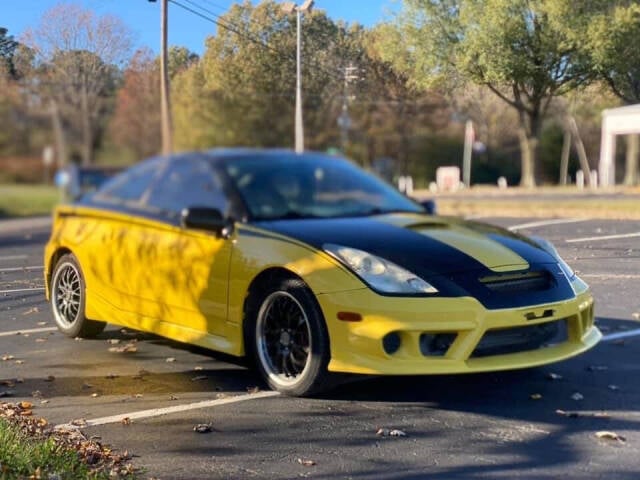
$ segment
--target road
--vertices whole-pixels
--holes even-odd
[[[29,400],[36,404],[35,413],[58,425],[81,419],[88,424],[82,431],[118,449],[134,453],[134,464],[147,468],[143,478],[241,478],[466,479],[520,478],[525,479],[636,479],[640,477],[640,387],[637,379],[640,372],[640,222],[583,220],[570,222],[485,217],[487,222],[551,239],[568,262],[591,285],[596,298],[598,322],[606,339],[590,352],[567,362],[530,370],[491,374],[397,378],[371,378],[347,384],[317,399],[295,399],[264,391],[259,378],[238,361],[152,336],[111,326],[96,340],[75,341],[57,332],[42,290],[42,249],[48,235],[47,223],[0,225],[0,361],[0,391],[10,394],[9,401]],[[626,438],[624,442],[596,438],[598,431],[612,431]],[[401,429],[407,436],[377,436],[380,429]],[[212,433],[194,433],[193,426],[210,422]],[[557,410],[578,412],[586,416],[563,416]]]

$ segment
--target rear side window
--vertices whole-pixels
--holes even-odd
[[[215,208],[227,215],[228,201],[223,191],[223,185],[219,176],[206,161],[197,157],[178,157],[164,170],[158,181],[154,183],[144,203],[149,207],[160,210],[173,216],[180,213],[184,208],[197,206]]]
[[[154,175],[158,169],[160,164],[159,159],[153,159],[144,162],[133,167],[107,181],[97,192],[95,198],[98,200],[103,200],[120,203],[138,203],[154,179]]]

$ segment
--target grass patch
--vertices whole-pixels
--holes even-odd
[[[13,403],[0,403],[0,480],[25,479],[48,479],[81,480],[88,479],[101,480],[136,479],[136,469],[127,461],[131,458],[127,452],[119,455],[115,451],[95,441],[86,438],[79,429],[58,429],[51,427],[45,419],[34,417],[31,402],[24,402]]]
[[[26,478],[47,478],[51,475],[67,479],[84,479],[90,477],[90,472],[87,466],[81,462],[77,452],[59,447],[52,439],[37,439],[29,438],[15,426],[0,418],[0,475],[1,479]],[[102,478],[109,478],[106,473]],[[100,478],[97,475],[92,478]]]
[[[44,185],[20,185],[0,185],[0,218],[5,217],[20,217],[38,215],[45,215],[50,213],[60,197],[59,191],[56,187]]]

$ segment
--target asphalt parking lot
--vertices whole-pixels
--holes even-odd
[[[48,236],[47,223],[0,225],[0,393],[9,401],[29,400],[36,405],[35,413],[55,424],[78,423],[87,434],[134,455],[133,463],[146,468],[145,478],[325,478],[392,479],[513,478],[640,479],[640,294],[640,221],[487,219],[481,220],[552,240],[568,263],[591,285],[596,299],[596,314],[606,339],[589,353],[559,364],[523,371],[472,375],[365,379],[344,385],[320,398],[294,400],[265,390],[257,376],[235,360],[145,334],[109,326],[98,339],[77,341],[57,333],[43,291],[42,250]],[[602,431],[613,432],[625,439],[614,440],[596,437]],[[211,432],[200,434],[192,429],[199,424],[210,424]],[[377,435],[399,429],[405,436]]]

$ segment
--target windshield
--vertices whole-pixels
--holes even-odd
[[[424,212],[423,208],[374,176],[343,159],[319,155],[305,155],[283,154],[264,157],[246,157],[228,161],[226,165],[226,169],[247,207],[252,218],[258,220],[268,220],[290,218],[321,218],[359,216],[395,212]]]

